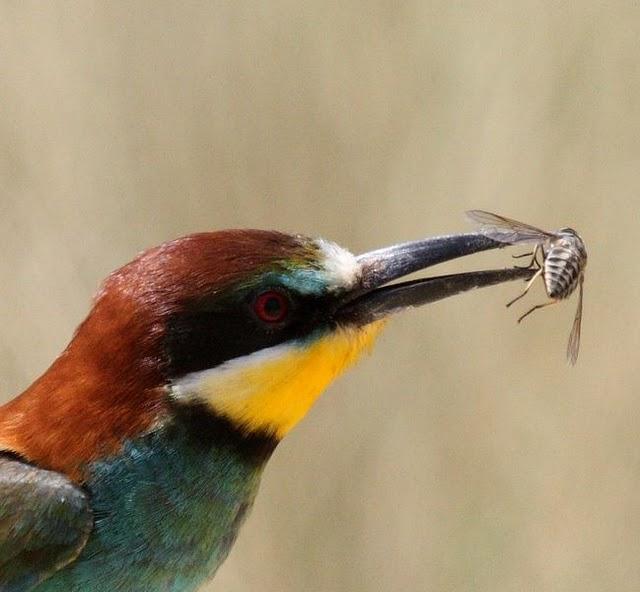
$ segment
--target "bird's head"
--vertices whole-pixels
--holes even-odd
[[[363,273],[356,257],[331,242],[273,232],[251,230],[198,234],[179,239],[147,251],[106,279],[93,311],[119,300],[120,319],[113,319],[127,335],[137,334],[140,338],[126,349],[135,351],[138,365],[158,368],[167,397],[179,405],[199,405],[226,419],[242,431],[263,433],[281,439],[305,414],[324,388],[372,343],[383,322],[358,323],[342,315],[343,305],[361,289]]]
[[[168,405],[182,407],[197,406],[228,422],[242,434],[259,434],[279,441],[306,413],[325,387],[371,346],[389,314],[473,288],[520,277],[508,271],[482,272],[388,284],[393,280],[442,261],[501,245],[478,234],[455,235],[407,243],[357,256],[331,242],[269,231],[243,230],[196,234],[150,249],[108,277],[97,296],[93,308],[62,356],[14,405],[31,405],[31,418],[40,416],[50,435],[71,416],[77,416],[78,444],[74,446],[67,426],[63,440],[68,452],[52,452],[31,437],[31,449],[39,448],[39,455],[59,459],[45,464],[66,466],[61,456],[85,460],[105,451],[105,442],[116,443],[152,427]],[[29,438],[29,428],[14,431],[14,440]],[[9,429],[0,430],[0,440],[10,443]],[[53,434],[48,443],[58,441]]]

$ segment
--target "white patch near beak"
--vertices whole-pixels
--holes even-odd
[[[349,289],[354,286],[359,279],[361,272],[361,268],[355,256],[347,250],[332,242],[321,239],[317,239],[316,244],[324,256],[323,268],[329,290],[340,290]]]

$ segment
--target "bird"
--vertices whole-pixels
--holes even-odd
[[[503,246],[479,233],[440,236],[403,243],[356,256],[331,241],[274,231],[245,229],[204,232],[175,239],[147,250],[108,276],[95,296],[90,310],[64,351],[40,377],[20,395],[0,407],[0,592],[194,591],[212,577],[229,552],[254,501],[264,467],[280,441],[302,419],[325,388],[372,345],[391,314],[475,288],[530,277],[531,270],[513,269],[488,270],[394,282],[409,274],[444,261]]]

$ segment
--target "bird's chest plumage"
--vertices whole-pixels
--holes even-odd
[[[127,592],[162,591],[181,592],[193,590],[214,573],[228,553],[243,520],[255,497],[264,460],[242,453],[230,442],[221,441],[194,433],[193,427],[177,421],[127,444],[119,456],[93,463],[87,485],[94,514],[94,529],[86,546],[77,560],[37,587],[36,592]]]

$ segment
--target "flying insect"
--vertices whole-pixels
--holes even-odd
[[[572,366],[576,363],[579,352],[583,303],[583,287],[585,270],[587,262],[587,252],[584,242],[577,232],[571,228],[564,228],[551,232],[496,214],[481,210],[471,210],[465,213],[474,223],[478,224],[482,234],[498,242],[509,244],[534,244],[533,252],[515,257],[531,256],[531,260],[527,268],[537,268],[536,272],[528,282],[523,292],[507,304],[507,308],[526,295],[537,278],[541,276],[544,282],[546,293],[551,301],[536,305],[519,317],[518,323],[535,311],[566,299],[579,287],[578,303],[567,346],[567,360]]]

